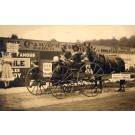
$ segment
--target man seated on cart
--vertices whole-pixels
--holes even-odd
[[[70,51],[67,51],[67,49],[66,45],[61,45],[61,50],[60,57],[56,56],[55,56],[53,61],[53,65],[55,68],[58,64],[58,66],[61,65],[68,65],[69,63],[69,59],[70,59],[72,55]]]
[[[80,50],[78,45],[73,45],[72,48],[74,52],[73,53],[72,55],[71,52],[66,50],[66,48],[67,50],[66,45],[62,45],[61,48],[62,52],[61,52],[59,61],[64,62],[66,64],[71,66],[75,64],[81,63],[83,58],[83,53],[78,50]]]
[[[70,51],[67,51],[67,49],[66,45],[62,45],[61,48],[62,51],[60,55],[60,60],[64,62],[70,59],[72,55]]]
[[[62,52],[61,53],[60,58],[58,62],[54,62],[53,66],[57,68],[57,70],[55,71],[62,73],[60,72],[61,70],[61,66],[65,65],[66,66],[70,68],[79,70],[81,66],[83,66],[85,64],[83,60],[83,53],[80,51],[78,50],[80,50],[78,46],[79,45],[73,45],[72,47],[73,51],[74,51],[72,55],[70,54],[72,53],[66,50],[66,46],[64,45],[62,45],[61,48]],[[85,72],[85,65],[84,68],[83,67],[82,71]],[[60,64],[57,64],[58,63]]]
[[[67,46],[65,45],[61,45],[61,50],[60,57],[56,56],[54,56],[53,61],[53,71],[55,69],[56,72],[61,74],[61,67],[66,66],[70,65],[69,64],[69,59],[70,59],[72,55],[70,51],[67,51]]]
[[[70,59],[70,65],[69,66],[74,68],[77,69],[78,69],[86,63],[84,62],[83,57],[84,57],[82,52],[80,50],[78,45],[73,45],[72,48],[74,52],[71,58]],[[84,73],[85,71],[85,67],[81,70],[83,70]]]

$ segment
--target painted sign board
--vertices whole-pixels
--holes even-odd
[[[52,74],[52,63],[43,63],[43,77],[50,77]]]
[[[30,68],[30,58],[13,58],[14,61],[12,63],[12,68]]]
[[[119,80],[123,79],[128,80],[131,78],[130,74],[123,74],[119,73],[121,74],[112,74],[112,79],[115,80]]]
[[[20,44],[14,43],[7,43],[7,52],[14,53],[18,53],[19,45]]]

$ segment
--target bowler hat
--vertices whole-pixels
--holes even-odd
[[[72,48],[73,50],[75,47],[78,48],[79,51],[79,46],[77,45],[73,45]]]

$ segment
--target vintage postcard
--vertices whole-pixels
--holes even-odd
[[[135,102],[134,98],[135,92],[135,34],[135,26],[125,25],[113,25],[63,25],[59,26],[55,25],[31,25],[33,26],[27,25],[0,25],[0,110],[5,111],[20,110],[39,111],[105,111],[135,110]]]

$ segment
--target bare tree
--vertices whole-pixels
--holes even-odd
[[[18,38],[17,34],[12,34],[11,37],[13,39],[18,39]]]

